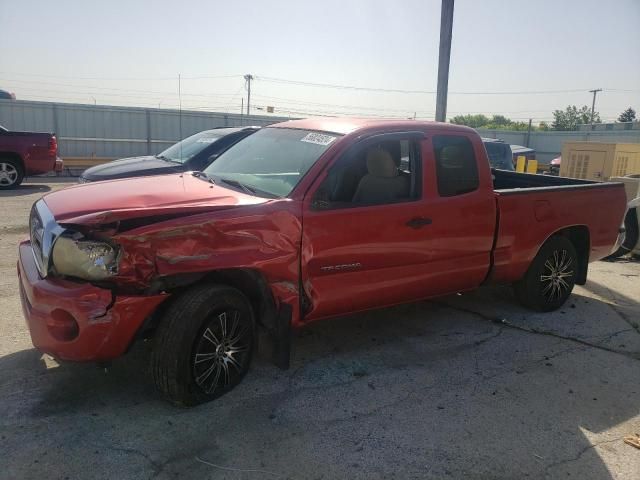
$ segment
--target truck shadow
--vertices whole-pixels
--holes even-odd
[[[592,443],[602,443],[609,455],[622,461],[624,447],[617,426],[639,414],[638,395],[640,336],[606,303],[577,292],[565,310],[551,314],[531,314],[516,305],[508,288],[486,288],[477,292],[365,313],[312,325],[297,335],[291,369],[281,372],[260,355],[242,385],[220,399],[193,409],[176,409],[156,395],[147,369],[149,344],[140,344],[105,372],[92,365],[47,363],[36,350],[25,350],[0,358],[3,395],[0,403],[9,421],[33,430],[45,421],[55,440],[66,444],[65,458],[84,455],[83,444],[105,451],[136,451],[118,462],[114,476],[126,476],[126,464],[135,464],[150,474],[197,476],[212,474],[211,467],[194,460],[198,456],[219,465],[262,465],[265,469],[296,478],[315,478],[320,473],[339,478],[403,477],[440,478],[444,476],[480,478],[564,477],[613,478]],[[55,454],[29,469],[32,475],[48,471],[81,476],[83,467],[72,462],[55,467]],[[20,439],[20,431],[5,428],[7,437]],[[9,458],[8,463],[24,460],[20,453]],[[36,442],[28,452],[47,446]],[[273,445],[279,455],[264,445]],[[144,438],[142,445],[131,439]],[[509,325],[536,330],[530,332]]]

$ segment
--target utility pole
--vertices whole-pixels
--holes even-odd
[[[591,127],[593,130],[594,121],[595,107],[596,97],[597,93],[602,91],[601,87],[598,89],[591,90],[588,92],[593,93],[593,97],[591,113]]]
[[[254,78],[252,74],[247,74],[243,76],[247,83],[247,116],[251,115],[250,114],[250,107],[251,87],[251,82]]]
[[[530,117],[528,124],[527,134],[526,138],[526,142],[525,146],[528,147],[529,147],[530,143],[530,139],[532,127],[532,120]]]
[[[452,30],[454,6],[454,0],[442,0],[441,13],[440,38],[439,53],[438,76],[435,120],[441,122],[446,122],[446,117],[450,58],[452,35]]]

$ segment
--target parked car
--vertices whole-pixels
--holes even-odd
[[[14,93],[10,92],[0,89],[0,99],[7,100],[16,100],[16,97]]]
[[[575,284],[585,284],[589,262],[603,258],[615,248],[626,205],[624,185],[491,170],[483,143],[475,130],[458,125],[415,121],[324,119],[293,120],[266,127],[233,146],[202,172],[188,173],[78,185],[48,194],[34,204],[30,218],[31,239],[20,244],[18,268],[21,299],[34,346],[63,360],[104,362],[123,355],[137,338],[152,338],[151,372],[157,388],[173,402],[190,405],[213,399],[237,385],[249,369],[258,327],[268,333],[277,366],[288,367],[292,330],[325,318],[474,289],[487,283],[514,284],[516,296],[526,307],[540,311],[555,310],[565,303]]]
[[[487,138],[482,138],[491,167],[504,170],[514,171],[513,154],[510,145],[499,139]]]
[[[173,145],[157,155],[126,158],[113,161],[92,167],[84,171],[79,179],[79,183],[134,177],[203,170],[219,155],[231,146],[259,129],[259,127],[252,127],[224,128],[219,128],[203,131],[189,137]]]
[[[43,174],[52,171],[61,171],[63,167],[62,161],[57,155],[57,141],[55,135],[51,133],[21,132],[10,131],[0,125],[0,189],[10,189],[19,186],[22,182],[25,176]]]

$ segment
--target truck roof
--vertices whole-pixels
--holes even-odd
[[[472,132],[477,133],[473,129],[463,126],[440,122],[426,121],[419,120],[356,118],[332,117],[317,117],[296,120],[292,120],[270,125],[269,128],[286,128],[325,131],[345,135],[360,130],[370,129],[377,130],[387,130],[397,128],[420,130],[427,128],[436,128],[439,130],[449,130],[453,132],[460,132],[467,133]]]

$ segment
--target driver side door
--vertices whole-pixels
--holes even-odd
[[[419,297],[429,290],[429,249],[430,209],[423,196],[423,165],[421,147],[421,131],[378,135],[358,144],[339,159],[323,178],[318,179],[306,200],[303,214],[302,275],[304,288],[311,305],[304,318],[308,321],[403,302]],[[367,149],[380,145],[392,151],[400,174],[408,176],[410,188],[407,196],[391,202],[368,204],[359,204],[352,201],[360,179],[366,174],[366,166],[361,163]]]

